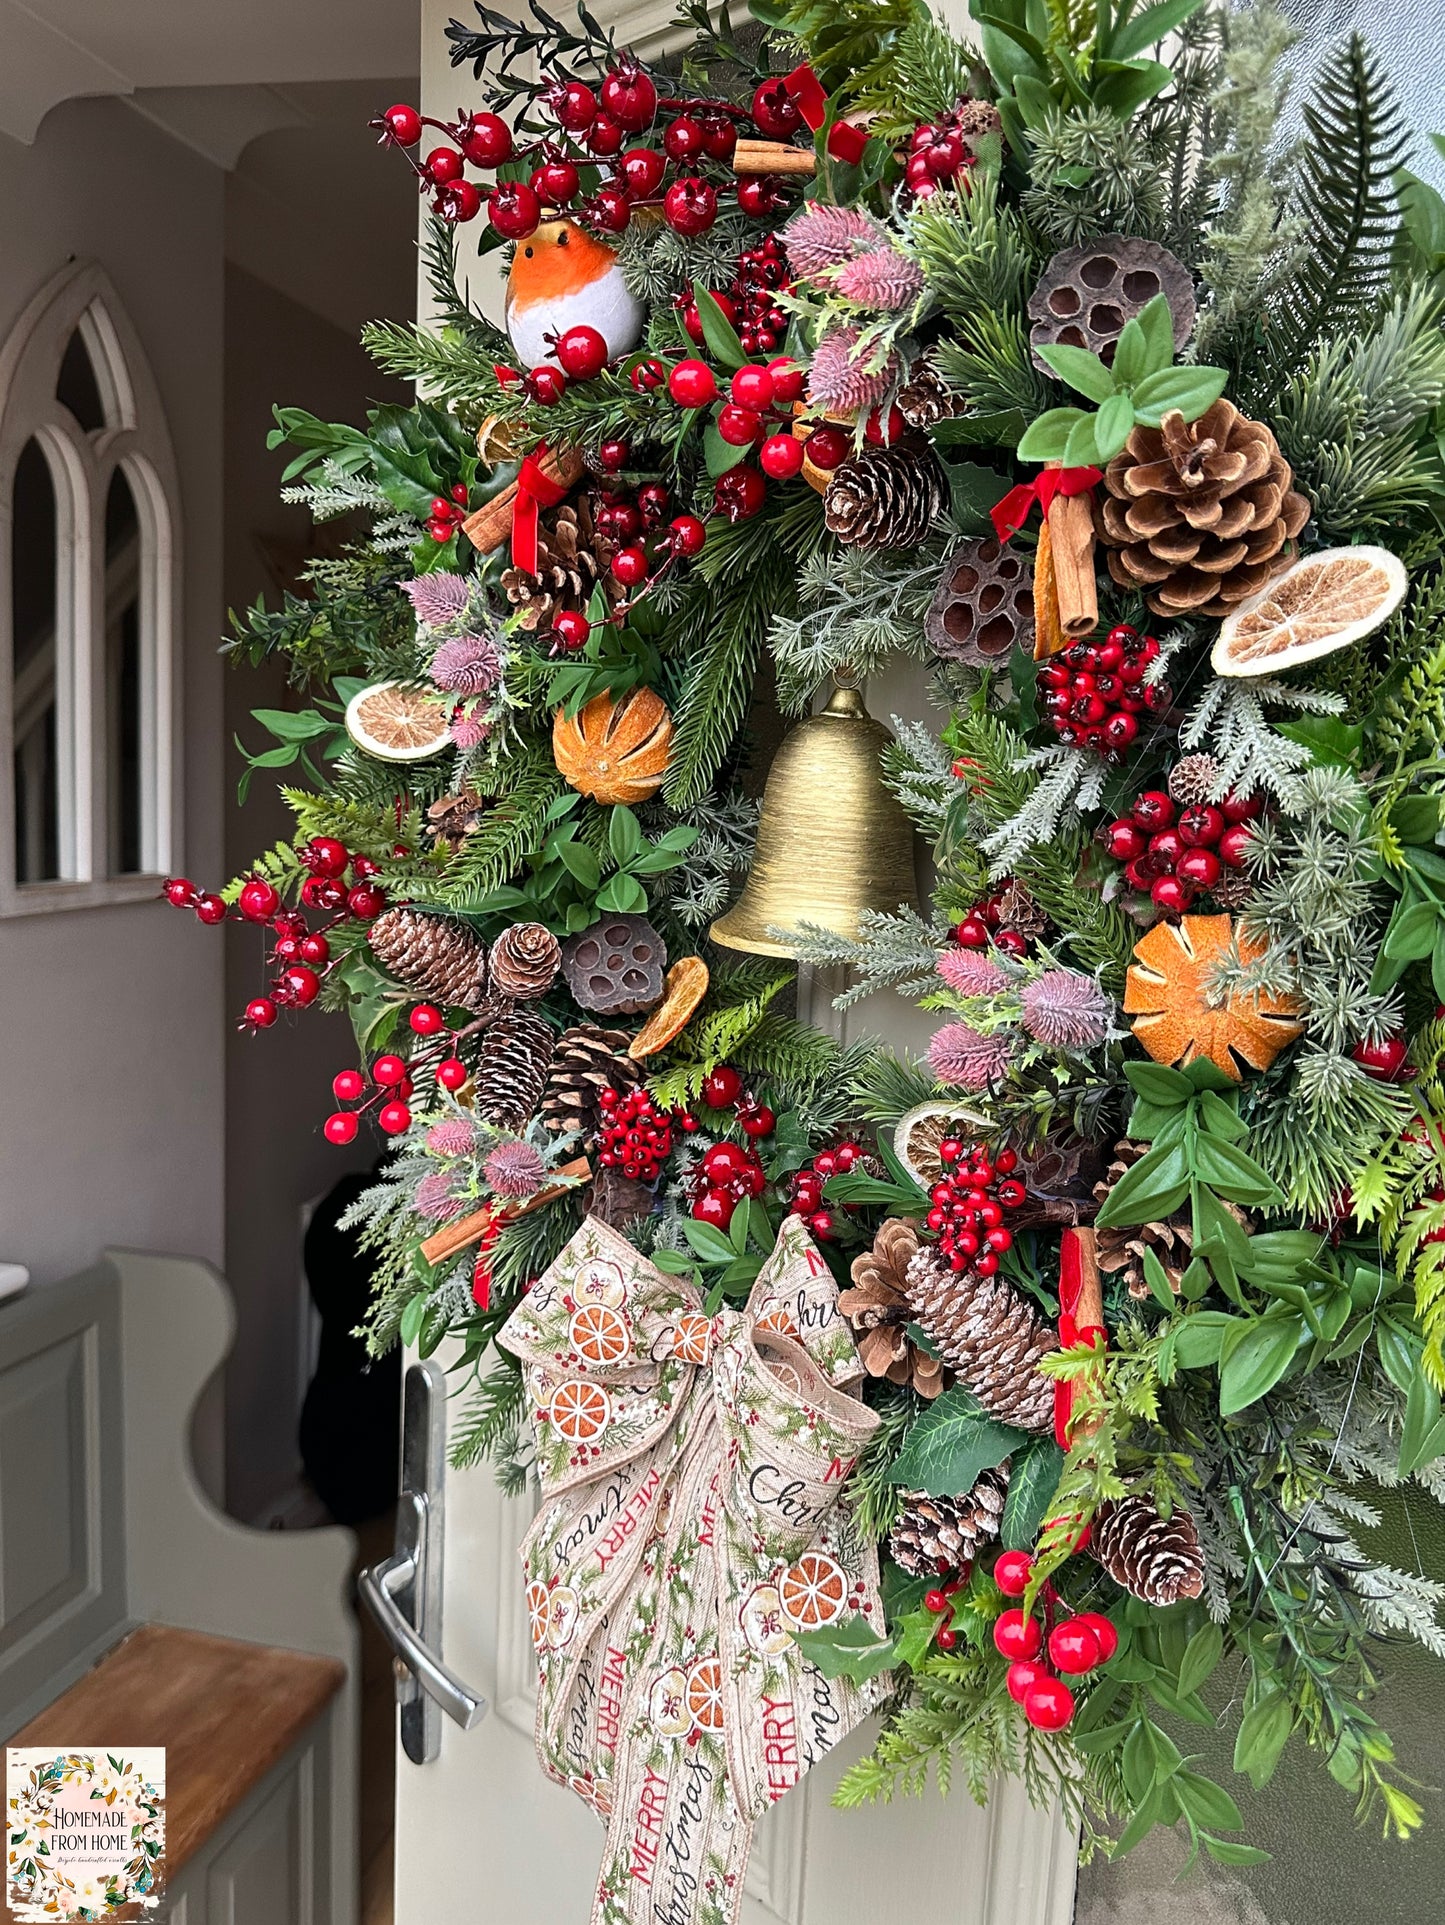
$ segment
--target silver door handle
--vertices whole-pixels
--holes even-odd
[[[471,1730],[487,1712],[486,1700],[449,1669],[441,1657],[443,1595],[446,1381],[440,1366],[430,1360],[410,1365],[403,1382],[401,1487],[392,1555],[358,1573],[359,1594],[394,1653],[401,1742],[406,1756],[417,1765],[434,1761],[440,1754],[440,1713],[443,1709],[463,1730]]]

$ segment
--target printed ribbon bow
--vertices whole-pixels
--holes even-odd
[[[1085,493],[1102,480],[1102,472],[1097,467],[1087,466],[1068,468],[1054,466],[1042,469],[1031,481],[1019,484],[1007,492],[990,510],[990,516],[999,542],[1006,543],[1025,526],[1036,504],[1046,518],[1053,499]]]
[[[569,487],[547,473],[543,465],[549,452],[547,443],[543,440],[522,462],[517,478],[517,496],[513,521],[511,550],[513,565],[524,573],[536,574],[540,509],[554,507],[566,497]]]
[[[792,1634],[859,1613],[883,1634],[876,1553],[838,1502],[845,1479],[879,1421],[849,1389],[861,1375],[832,1274],[798,1218],[789,1216],[743,1310],[708,1317],[693,1285],[659,1271],[613,1230],[591,1217],[510,1317],[500,1341],[522,1361],[535,1424],[543,1504],[521,1550],[540,1673],[535,1741],[545,1771],[591,1804],[607,1830],[592,1925],[735,1925],[755,1821],[881,1699],[886,1677],[863,1687],[827,1679],[801,1654]]]

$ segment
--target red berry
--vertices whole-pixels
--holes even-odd
[[[748,175],[737,181],[736,196],[739,209],[745,214],[756,217],[770,216],[787,204],[786,186],[780,177],[772,175]]]
[[[926,1592],[924,1599],[924,1608],[935,1615],[941,1614],[951,1609],[950,1600],[943,1590],[934,1588]]]
[[[1225,829],[1218,842],[1217,851],[1220,860],[1228,867],[1237,869],[1245,866],[1247,849],[1254,833],[1247,822],[1238,822]]]
[[[755,440],[762,425],[762,415],[752,410],[728,402],[720,409],[717,424],[718,433],[730,446],[747,447]]]
[[[339,1111],[328,1117],[323,1126],[323,1132],[327,1140],[334,1145],[344,1146],[350,1143],[356,1138],[358,1131],[358,1117],[353,1113]]]
[[[515,240],[524,238],[534,232],[541,219],[541,203],[535,190],[527,183],[514,181],[497,184],[490,192],[487,203],[489,221],[493,228],[505,238]]]
[[[1176,813],[1174,801],[1162,790],[1151,790],[1143,792],[1134,802],[1131,812],[1134,821],[1143,828],[1151,832],[1162,830],[1174,822]]]
[[[728,520],[734,522],[752,517],[761,511],[766,498],[766,483],[760,471],[745,462],[726,471],[715,481],[714,502],[716,511]]]
[[[1002,929],[997,932],[994,939],[996,947],[1008,955],[1021,956],[1027,953],[1027,941],[1020,931],[1013,929]]]
[[[445,1019],[442,1011],[435,1005],[424,1003],[414,1007],[409,1016],[409,1025],[413,1032],[422,1036],[430,1036],[438,1033],[445,1028]]]
[[[580,178],[577,167],[567,160],[545,162],[530,175],[530,184],[544,205],[556,208],[568,206],[576,197],[580,190]]]
[[[1186,810],[1179,819],[1178,831],[1181,842],[1188,847],[1214,847],[1220,839],[1226,826],[1222,811],[1211,805],[1200,805]]]
[[[1058,1670],[1069,1675],[1082,1675],[1096,1668],[1101,1659],[1100,1641],[1092,1627],[1075,1617],[1056,1626],[1050,1635],[1048,1643],[1049,1658]]]
[[[592,89],[579,80],[571,79],[549,93],[548,102],[560,126],[569,132],[583,133],[591,127],[596,116],[598,103]]]
[[[729,1141],[723,1141],[711,1147],[705,1152],[701,1162],[702,1171],[710,1184],[722,1184],[741,1171],[747,1164],[747,1153],[738,1145]]]
[[[304,1008],[314,1001],[320,990],[320,979],[310,967],[297,963],[285,969],[274,988],[278,1000]]]
[[[811,1214],[807,1219],[807,1227],[818,1241],[831,1241],[835,1234],[835,1222],[831,1213],[825,1209],[821,1209]]]
[[[529,398],[543,406],[554,406],[561,400],[565,392],[566,380],[560,368],[549,364],[543,364],[527,372],[523,382],[523,387]]]
[[[332,1082],[332,1091],[337,1100],[342,1102],[357,1101],[364,1095],[366,1088],[366,1081],[361,1071],[354,1069],[347,1069],[337,1073]]]
[[[309,933],[296,944],[296,956],[303,962],[316,966],[324,965],[330,958],[330,945],[328,939],[322,933]],[[282,945],[278,942],[277,950],[278,956]]]
[[[453,1057],[443,1061],[436,1070],[436,1080],[441,1087],[451,1092],[459,1090],[468,1080],[468,1072],[465,1063],[458,1058]]]
[[[314,875],[308,877],[302,885],[301,900],[305,906],[329,913],[340,908],[346,901],[348,892],[345,886],[338,878]]]
[[[1017,1597],[1024,1595],[1032,1572],[1033,1562],[1029,1554],[1021,1550],[1007,1550],[1001,1553],[994,1565],[993,1576],[998,1587],[1006,1596]]]
[[[987,924],[980,915],[974,913],[965,918],[953,930],[954,941],[960,946],[970,949],[986,949],[990,939],[990,932]]]
[[[400,1056],[388,1052],[376,1058],[371,1071],[373,1081],[379,1086],[390,1087],[398,1085],[405,1079],[407,1072],[406,1064]]]
[[[610,563],[611,572],[616,580],[624,586],[636,586],[647,580],[649,564],[646,552],[640,545],[630,545],[619,550],[613,556]]]
[[[602,187],[588,202],[584,211],[592,224],[604,232],[621,233],[628,228],[631,217],[631,204],[624,190],[612,187]]]
[[[1222,871],[1221,859],[1212,848],[1194,847],[1186,850],[1177,861],[1174,871],[1178,878],[1198,889],[1210,889],[1218,882]]]
[[[556,359],[567,376],[579,380],[593,379],[605,367],[608,359],[608,345],[600,330],[585,324],[579,324],[564,331],[557,342],[555,350]]]
[[[574,650],[582,648],[590,637],[591,625],[586,616],[577,610],[561,610],[552,617],[552,632],[565,649]]]
[[[346,895],[347,912],[357,920],[370,921],[380,915],[386,906],[386,896],[384,891],[371,882],[355,884]]]
[[[299,852],[301,862],[313,876],[324,878],[337,878],[343,874],[351,858],[344,844],[332,837],[314,837]]]
[[[1103,728],[1104,738],[1112,750],[1121,751],[1128,748],[1137,737],[1138,725],[1136,717],[1127,711],[1119,710],[1110,715]]]
[[[263,924],[269,923],[281,906],[280,894],[270,882],[258,876],[253,876],[243,885],[238,898],[238,906],[245,920]]]
[[[456,149],[449,147],[438,147],[429,154],[424,163],[425,172],[433,182],[439,185],[445,185],[460,178],[463,170],[463,157]]]
[[[223,897],[213,892],[205,892],[198,895],[194,904],[195,912],[199,921],[208,926],[218,925],[226,919],[227,912]]]
[[[694,1201],[691,1208],[691,1216],[696,1220],[707,1223],[720,1230],[727,1231],[735,1208],[735,1200],[728,1192],[718,1189],[706,1189]]]
[[[1073,1624],[1086,1626],[1094,1633],[1100,1651],[1099,1664],[1107,1663],[1118,1648],[1119,1638],[1117,1629],[1107,1616],[1099,1612],[1087,1611],[1078,1614],[1073,1620]]]
[[[957,1631],[949,1624],[943,1624],[937,1631],[935,1641],[938,1648],[946,1653],[953,1651],[957,1646],[959,1640]]]
[[[1188,906],[1192,893],[1190,884],[1171,874],[1160,877],[1151,885],[1150,894],[1155,905],[1166,914],[1182,913]]]
[[[730,381],[730,398],[738,407],[764,413],[774,402],[774,380],[768,368],[750,364],[735,371]]]
[[[606,473],[617,473],[625,467],[630,457],[631,451],[628,443],[621,439],[609,439],[601,443],[596,452],[598,466]]]
[[[586,144],[590,152],[601,157],[615,157],[621,150],[625,137],[625,131],[619,122],[608,115],[599,115],[593,122],[586,135]]]
[[[608,73],[600,90],[600,106],[627,131],[639,131],[651,124],[657,109],[657,91],[651,80],[633,63]]]
[[[802,398],[806,384],[806,376],[803,369],[787,357],[779,357],[768,364],[768,370],[773,380],[773,392],[775,402],[782,405],[791,405]]]
[[[275,1023],[279,1012],[275,1001],[268,997],[258,997],[248,1002],[244,1014],[244,1023],[253,1029],[269,1028]]]
[[[1144,854],[1147,847],[1147,836],[1137,823],[1127,820],[1119,820],[1109,824],[1104,833],[1104,846],[1111,857],[1122,862],[1128,862]]]
[[[805,451],[809,460],[820,470],[830,471],[839,466],[849,453],[851,443],[848,435],[842,428],[825,424],[814,429],[807,439]]]
[[[723,1109],[733,1106],[743,1087],[742,1078],[738,1071],[730,1066],[722,1065],[713,1069],[704,1080],[702,1087],[702,1100],[712,1109]]]
[[[804,446],[791,433],[781,432],[771,436],[763,442],[758,455],[759,464],[765,474],[774,480],[785,481],[794,478],[802,469],[805,458]]]
[[[1035,1682],[1026,1695],[1023,1702],[1024,1716],[1031,1725],[1041,1730],[1052,1731],[1063,1729],[1071,1721],[1074,1710],[1074,1699],[1069,1687],[1058,1679],[1046,1677]]]
[[[389,1135],[402,1134],[411,1124],[411,1112],[404,1102],[397,1100],[383,1105],[377,1113],[377,1122],[382,1131]]]
[[[716,378],[712,370],[705,362],[695,359],[685,359],[674,366],[668,378],[668,389],[671,399],[680,406],[690,408],[709,406],[717,399],[718,391]]]
[[[420,138],[423,128],[421,117],[416,109],[406,104],[398,103],[389,107],[381,117],[385,133],[395,144],[402,146],[413,146]]]
[[[462,149],[468,161],[477,167],[494,168],[504,164],[512,157],[513,139],[508,123],[495,113],[481,112],[470,117],[463,127],[460,136]]]
[[[705,137],[703,128],[699,122],[684,114],[671,123],[664,131],[663,144],[667,156],[677,162],[693,161],[705,151]]]
[[[666,165],[663,155],[648,147],[634,147],[622,155],[616,170],[618,180],[631,199],[644,200],[654,195],[664,176]]]
[[[1042,1629],[1038,1620],[1031,1617],[1026,1618],[1020,1609],[1014,1608],[1003,1613],[996,1621],[993,1628],[993,1640],[1000,1654],[1009,1659],[1030,1659],[1038,1655],[1043,1643]]]
[[[715,189],[699,178],[690,176],[674,182],[667,190],[663,202],[664,219],[675,232],[690,238],[699,236],[713,228],[717,214],[717,198]]]
[[[1029,1691],[1038,1682],[1049,1678],[1050,1674],[1044,1665],[1030,1660],[1017,1660],[1010,1664],[1006,1676],[1006,1688],[1014,1701],[1022,1705]]]
[[[865,440],[874,445],[889,446],[907,431],[907,422],[900,409],[894,404],[885,418],[877,409],[871,412],[865,421]]]
[[[771,1134],[776,1124],[775,1112],[767,1105],[759,1105],[741,1119],[741,1128],[751,1138],[760,1138]]]
[[[1247,797],[1241,797],[1230,793],[1223,798],[1219,806],[1228,824],[1239,824],[1259,817],[1263,813],[1264,799],[1261,793],[1256,793]]]
[[[660,483],[648,483],[638,489],[636,503],[643,527],[650,530],[659,527],[671,504],[670,492]]]
[[[785,142],[802,126],[802,115],[796,98],[784,77],[774,77],[762,82],[755,91],[751,107],[752,118],[760,133],[767,139]]]
[[[731,120],[722,115],[704,116],[701,122],[704,138],[704,151],[710,158],[720,161],[730,161],[737,143],[737,132]]]
[[[686,514],[674,518],[670,525],[670,545],[677,554],[684,556],[694,556],[701,552],[706,542],[706,526],[696,515]]]
[[[199,894],[195,884],[190,879],[183,877],[169,878],[163,885],[163,896],[170,905],[180,908],[194,907]]]
[[[1408,1047],[1403,1037],[1395,1036],[1378,1043],[1360,1041],[1351,1052],[1352,1060],[1374,1079],[1391,1082],[1401,1080],[1407,1065]]]

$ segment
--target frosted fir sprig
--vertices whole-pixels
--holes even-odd
[[[1047,772],[1017,812],[981,841],[980,847],[991,860],[990,877],[1006,875],[1029,849],[1055,840],[1069,812],[1078,815],[1101,804],[1108,770],[1101,757],[1077,747],[1050,746],[1034,750],[1015,765],[1021,769],[1045,768]]]
[[[858,979],[834,998],[833,1006],[841,1011],[878,990],[891,988],[912,1001],[937,984],[936,965],[950,938],[950,924],[936,909],[929,923],[910,908],[894,912],[863,911],[857,938],[852,940],[820,925],[804,921],[790,932],[798,959],[815,967],[850,969]]]
[[[1269,677],[1245,682],[1230,678],[1215,678],[1180,729],[1180,747],[1189,752],[1207,748],[1219,764],[1225,789],[1245,798],[1263,790],[1288,809],[1293,808],[1299,774],[1310,762],[1309,749],[1277,733],[1266,720],[1265,705],[1318,714],[1340,714],[1345,706],[1340,696],[1320,691],[1290,687]]]

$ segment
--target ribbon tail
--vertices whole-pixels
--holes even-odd
[[[990,509],[990,516],[997,538],[1004,544],[1024,527],[1034,506],[1041,499],[1039,478],[1030,482],[1018,484]]]

